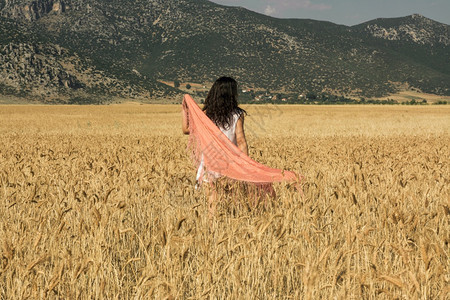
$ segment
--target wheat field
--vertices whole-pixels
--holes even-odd
[[[113,105],[105,106],[0,106],[0,299],[449,299],[450,183],[450,108],[446,106],[244,106],[248,113],[245,126],[251,157],[269,166],[297,171],[305,176],[302,186],[303,195],[287,184],[276,184],[277,197],[268,204],[251,208],[244,199],[220,201],[214,218],[208,217],[207,196],[204,191],[195,189],[195,170],[186,149],[187,137],[181,134],[180,106],[172,105]]]

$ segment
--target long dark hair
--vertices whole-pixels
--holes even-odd
[[[238,91],[237,82],[233,78],[227,77],[221,77],[215,81],[215,82],[211,88],[205,100],[205,104],[202,111],[206,111],[206,115],[218,126],[228,130],[230,128],[235,112],[239,115],[243,113],[246,114],[246,111],[238,107]]]

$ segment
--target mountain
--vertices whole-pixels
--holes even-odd
[[[182,91],[162,83],[175,80],[206,85],[222,75],[234,76],[243,87],[286,92],[326,92],[356,97],[382,96],[407,88],[443,95],[450,95],[450,26],[416,15],[393,19],[379,19],[351,27],[321,21],[292,19],[278,19],[255,13],[242,8],[221,6],[205,0],[30,0],[0,0],[0,93],[57,103],[77,103],[104,102],[116,97],[145,99],[154,98],[177,98]]]
[[[379,49],[388,55],[384,59],[387,64],[394,72],[386,72],[386,74],[392,73],[386,79],[400,83],[405,83],[422,91],[442,95],[449,95],[450,75],[450,26],[436,22],[420,15],[415,14],[404,18],[382,19],[375,20],[352,27],[354,33],[359,34],[365,38],[367,42],[366,44]]]

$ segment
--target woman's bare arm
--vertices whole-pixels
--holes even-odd
[[[182,108],[182,132],[187,135],[188,134],[190,134],[189,125],[188,112],[187,107],[183,99]]]
[[[242,114],[238,120],[236,126],[236,139],[238,148],[242,151],[247,155],[248,155],[248,147],[244,131],[244,114]]]

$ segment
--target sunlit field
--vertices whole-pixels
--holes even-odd
[[[266,204],[253,207],[244,199],[220,200],[214,217],[209,217],[206,193],[194,188],[196,171],[186,150],[187,138],[181,134],[181,107],[172,105],[113,105],[105,106],[0,106],[0,299],[356,299],[448,299],[450,295],[449,241],[450,237],[450,106],[244,106],[248,113],[245,124],[251,157],[269,166],[297,171],[305,176],[302,186],[303,194],[288,184],[276,184],[277,198]]]

